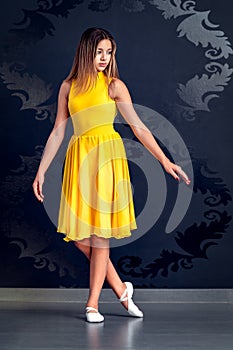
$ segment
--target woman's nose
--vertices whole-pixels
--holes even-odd
[[[102,53],[101,58],[102,60],[106,60],[107,55],[105,54],[107,53]]]

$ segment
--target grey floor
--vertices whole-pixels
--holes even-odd
[[[113,349],[168,350],[172,349],[181,350],[195,349],[206,350],[233,350],[233,303],[138,303],[145,315],[144,320],[130,317],[119,303],[100,303],[100,311],[106,316],[103,324],[90,324],[85,321],[83,309],[84,303],[64,302],[5,302],[0,302],[0,350],[42,349],[46,350],[57,349],[77,350],[82,349]]]

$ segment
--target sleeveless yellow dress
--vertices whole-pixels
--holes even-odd
[[[119,133],[114,130],[113,123],[117,113],[115,101],[108,96],[108,86],[104,72],[98,72],[96,86],[87,92],[76,95],[73,80],[69,94],[68,106],[73,126],[74,132],[69,142],[64,165],[57,231],[66,235],[64,241],[78,241],[95,235],[101,237],[118,239],[131,236],[131,231],[137,228],[127,159],[123,141]]]

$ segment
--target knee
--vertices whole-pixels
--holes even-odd
[[[104,238],[96,236],[93,235],[91,238],[91,245],[92,247],[101,248],[109,248],[109,239]]]

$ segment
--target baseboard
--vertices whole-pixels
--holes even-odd
[[[223,303],[233,303],[233,289],[136,289],[135,292],[134,297],[137,302],[148,303]],[[78,302],[82,303],[86,301],[88,294],[88,289],[75,289],[71,288],[63,289],[51,289],[29,288],[0,288],[0,301],[24,302]],[[100,298],[100,302],[118,302],[116,297],[111,289],[103,289]]]

